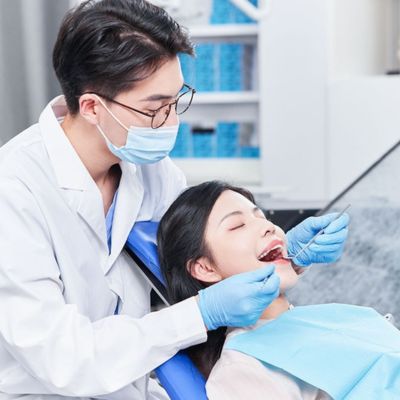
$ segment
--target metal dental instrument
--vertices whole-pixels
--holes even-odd
[[[325,228],[324,228],[317,232],[317,233],[301,250],[297,252],[294,256],[282,257],[281,258],[286,260],[291,261],[297,257],[301,254],[310,246],[314,243],[315,239],[319,236],[324,233]],[[351,204],[348,204],[338,215],[332,222],[340,218],[351,206]],[[262,289],[270,277],[269,275],[268,277],[264,279],[263,284],[262,282]],[[303,272],[302,275],[305,275],[306,272]],[[307,270],[310,270],[310,267],[308,267]]]
[[[286,260],[292,260],[296,258],[301,254],[309,247],[315,242],[316,238],[325,232],[325,231],[325,230],[327,227],[320,230],[304,247],[293,256],[283,257],[282,258]],[[351,204],[348,204],[338,215],[331,223],[336,220],[340,218],[351,206]]]

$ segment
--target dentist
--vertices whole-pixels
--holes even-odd
[[[194,297],[158,312],[150,312],[150,286],[132,266],[122,248],[135,221],[157,220],[185,186],[185,177],[167,156],[174,146],[179,124],[179,116],[191,105],[194,89],[184,83],[177,55],[181,53],[193,54],[193,49],[186,33],[165,11],[143,0],[90,0],[68,13],[63,22],[53,51],[53,65],[64,95],[50,102],[40,115],[39,122],[18,135],[0,149],[0,358],[0,400],[52,400],[69,398],[130,399],[168,399],[166,392],[149,376],[151,371],[183,348],[206,341],[207,330],[225,326],[242,326],[254,323],[265,308],[278,294],[279,281],[271,266],[233,277],[202,291],[201,297]],[[308,219],[288,233],[289,247],[295,248],[305,243],[323,226],[327,232],[295,263],[303,267],[315,262],[333,262],[340,256],[347,233],[347,215],[331,224],[333,216]]]

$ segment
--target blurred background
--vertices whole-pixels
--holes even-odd
[[[197,89],[192,108],[182,116],[180,132],[172,157],[185,172],[190,184],[216,178],[223,179],[248,187],[254,192],[263,207],[274,212],[280,209],[313,210],[322,208],[353,181],[400,138],[400,78],[399,74],[400,20],[400,0],[190,0],[153,0],[157,4],[166,8],[180,23],[188,28],[196,45],[197,58],[180,57],[185,81]],[[51,66],[51,53],[61,19],[65,12],[80,2],[76,0],[0,0],[0,145],[37,120],[42,109],[60,90]]]

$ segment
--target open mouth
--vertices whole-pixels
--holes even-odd
[[[282,258],[283,256],[283,246],[281,245],[277,245],[267,251],[262,253],[258,258],[260,261],[265,262],[271,262]]]

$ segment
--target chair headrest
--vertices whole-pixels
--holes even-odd
[[[141,221],[135,223],[127,239],[127,245],[139,258],[160,281],[165,285],[165,281],[160,269],[157,251],[157,236],[158,222],[152,221]]]

